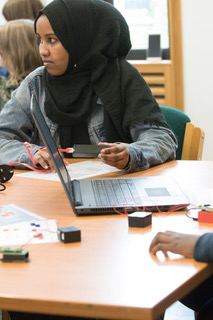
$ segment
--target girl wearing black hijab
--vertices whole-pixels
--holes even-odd
[[[98,157],[105,163],[130,172],[145,170],[152,166],[175,158],[177,143],[175,136],[168,127],[158,105],[145,81],[135,68],[125,60],[131,46],[128,26],[119,11],[110,4],[100,0],[54,0],[40,11],[35,21],[35,31],[39,40],[39,50],[44,66],[37,69],[29,75],[18,89],[14,93],[2,112],[0,118],[0,148],[1,156],[0,163],[23,162],[33,166],[27,151],[23,146],[23,142],[27,141],[33,144],[36,148],[40,148],[43,144],[30,114],[30,98],[33,93],[42,111],[53,136],[58,145],[64,148],[71,147],[75,144],[106,144],[110,146],[102,150]],[[45,168],[51,167],[51,163],[48,153],[44,151],[32,151],[35,163]]]
[[[173,133],[168,127],[158,105],[144,80],[135,68],[125,60],[131,46],[128,27],[122,15],[110,4],[100,0],[52,0],[39,14],[35,21],[35,31],[39,40],[39,48],[44,67],[38,68],[25,79],[4,108],[0,117],[0,142],[1,162],[6,163],[20,161],[32,164],[28,154],[23,147],[23,142],[28,141],[40,148],[42,143],[30,113],[30,98],[33,93],[42,111],[53,136],[61,147],[71,147],[75,144],[109,144],[108,148],[102,150],[99,156],[102,161],[115,167],[129,171],[143,170],[170,159],[174,159],[177,143]],[[20,319],[63,319],[63,317],[17,313],[10,312],[11,320]],[[45,168],[51,165],[47,151],[36,151],[33,156],[36,163]]]

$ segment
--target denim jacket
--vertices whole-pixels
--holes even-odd
[[[213,233],[206,233],[201,236],[200,236],[195,245],[193,255],[195,260],[203,262],[213,262]]]
[[[17,162],[33,165],[30,158],[27,150],[22,143],[29,142],[36,148],[40,148],[44,146],[42,139],[31,116],[30,107],[30,98],[33,93],[40,107],[51,133],[56,143],[60,148],[58,130],[58,125],[50,120],[46,115],[44,110],[45,94],[43,78],[43,67],[39,67],[25,78],[19,87],[12,93],[11,98],[4,107],[0,114],[0,164],[7,164]],[[125,168],[127,172],[131,172],[145,170],[151,166],[156,165],[175,158],[177,145],[177,141],[172,131],[166,128],[137,124],[130,127],[130,134],[134,142],[127,145],[130,155],[130,160],[127,167]],[[104,118],[103,105],[99,99],[88,119],[88,130],[91,144],[97,144],[105,141]],[[31,155],[35,153],[35,149],[31,149]]]

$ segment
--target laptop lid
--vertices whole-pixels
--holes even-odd
[[[39,106],[35,99],[34,94],[33,96],[32,94],[30,107],[33,118],[40,133],[54,165],[56,171],[59,177],[67,196],[73,210],[75,213],[74,199],[72,182],[71,181],[70,176],[67,170],[61,155],[53,139],[49,129],[44,118]]]

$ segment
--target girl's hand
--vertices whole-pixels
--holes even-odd
[[[50,157],[47,151],[38,150],[33,156],[34,161],[36,165],[40,165],[42,168],[47,169],[51,169],[51,171],[54,171],[54,166]]]
[[[100,154],[98,156],[103,162],[111,166],[113,166],[119,169],[124,169],[127,165],[129,161],[129,151],[125,143],[99,143],[99,145],[108,145],[109,147],[110,148],[105,148],[101,150]]]

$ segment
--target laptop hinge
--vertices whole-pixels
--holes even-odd
[[[79,206],[83,205],[81,194],[80,186],[80,182],[77,180],[73,180],[72,182],[73,190],[74,200],[74,204],[75,206]]]

